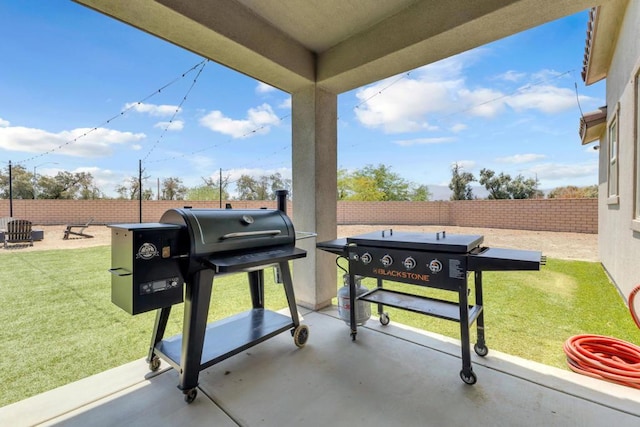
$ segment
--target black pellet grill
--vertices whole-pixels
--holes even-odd
[[[290,331],[298,348],[304,346],[308,337],[308,328],[299,321],[288,260],[306,257],[306,252],[295,247],[296,236],[292,222],[284,212],[285,201],[278,199],[278,210],[192,209],[172,209],[165,212],[158,223],[124,224],[112,225],[112,302],[132,315],[158,309],[147,359],[151,370],[159,369],[160,357],[179,372],[179,386],[189,404],[195,399],[200,371],[280,333]],[[208,325],[207,320],[214,275],[247,272],[253,309]],[[264,268],[275,267],[282,282],[288,303],[290,317],[264,308]],[[184,302],[183,333],[167,339],[163,339],[172,306]]]
[[[480,247],[485,237],[478,235],[459,235],[443,232],[431,233],[397,232],[386,230],[341,239],[318,243],[317,248],[348,258],[350,281],[350,314],[351,336],[354,341],[357,335],[356,300],[368,301],[377,304],[380,322],[384,325],[389,324],[389,316],[384,310],[385,306],[393,307],[460,323],[462,366],[460,377],[466,384],[474,384],[478,380],[471,366],[470,339],[469,330],[475,321],[477,329],[477,340],[473,350],[481,357],[488,354],[484,333],[482,271],[538,270],[544,259],[540,252],[520,250]],[[386,289],[382,286],[385,280],[456,292],[458,301],[454,302]],[[357,297],[355,276],[377,278],[377,287]],[[469,305],[468,274],[474,271],[475,287],[475,305]]]

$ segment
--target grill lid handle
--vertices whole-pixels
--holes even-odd
[[[258,231],[240,232],[235,232],[226,234],[220,237],[222,239],[230,239],[237,238],[252,237],[271,236],[275,236],[281,234],[281,230],[277,230],[262,230]]]

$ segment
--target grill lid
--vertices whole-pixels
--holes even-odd
[[[392,230],[385,230],[349,237],[346,240],[347,244],[355,244],[359,246],[368,246],[386,248],[392,248],[408,250],[431,251],[439,252],[458,253],[464,254],[469,252],[480,245],[484,239],[482,235],[470,235],[448,234],[444,231],[435,233],[395,232]]]
[[[281,211],[264,209],[256,210],[220,209],[170,209],[164,213],[159,223],[183,225],[188,229],[191,245],[191,257],[231,251],[251,251],[256,249],[270,246],[295,245],[295,232],[291,220]]]

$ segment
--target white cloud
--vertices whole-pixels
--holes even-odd
[[[215,110],[200,119],[200,124],[208,128],[213,131],[232,136],[234,138],[246,138],[258,134],[265,134],[269,132],[271,127],[276,125],[281,121],[273,111],[270,105],[266,104],[248,110],[246,119],[235,120],[224,116],[222,112]]]
[[[553,80],[563,75],[569,75],[566,73],[562,73],[554,70],[544,69],[539,71],[532,74],[531,77],[533,82],[545,82],[549,80]]]
[[[260,81],[256,88],[256,93],[261,94],[269,93],[272,92],[276,91],[276,88],[265,83],[261,82]]]
[[[406,140],[398,140],[392,142],[395,144],[401,146],[426,145],[431,144],[439,144],[452,142],[456,139],[452,137],[437,137],[435,138],[421,138]]]
[[[474,169],[477,163],[473,160],[457,160],[459,161],[452,162],[451,165],[452,167],[455,163],[456,164],[466,172],[470,171]]]
[[[289,111],[292,107],[292,100],[290,96],[289,96],[279,104],[278,103],[278,108],[283,109],[289,109]]]
[[[0,127],[8,127],[10,126],[10,122],[1,118],[0,119]]]
[[[140,102],[135,103],[126,103],[123,110],[128,110],[130,109],[136,112],[146,114],[157,117],[167,116],[171,116],[171,115],[181,111],[181,108],[175,105],[164,105],[148,104]]]
[[[516,111],[535,110],[550,114],[557,113],[572,108],[576,107],[576,94],[570,89],[547,85],[532,86],[524,87],[515,94],[506,99],[506,103]],[[590,97],[582,96],[581,102],[590,100]]]
[[[597,177],[598,171],[598,163],[596,161],[586,163],[576,164],[548,163],[533,166],[527,169],[526,174],[531,176],[535,174],[540,179],[550,180],[552,181],[565,180],[593,176]]]
[[[483,118],[493,118],[506,111],[508,106],[517,112],[529,110],[552,114],[576,107],[576,96],[573,89],[554,85],[549,82],[567,74],[545,69],[532,73],[519,72],[510,70],[493,78],[494,81],[499,80],[500,88],[480,85],[471,86],[467,79],[466,67],[483,54],[475,51],[474,55],[458,55],[436,63],[419,68],[408,74],[395,76],[357,90],[355,95],[360,102],[355,110],[356,117],[362,125],[375,129],[380,129],[387,133],[398,133],[440,130],[442,126],[438,123],[449,116],[463,114]],[[523,82],[531,82],[511,91],[504,88],[508,83]],[[596,101],[587,96],[580,96],[580,103]],[[461,127],[454,127],[451,131],[459,131]]]
[[[531,153],[529,154],[517,154],[512,156],[502,157],[496,159],[497,162],[505,163],[518,164],[527,163],[543,159],[548,156],[541,154],[535,154]]]
[[[0,147],[10,151],[17,151],[33,153],[42,153],[52,151],[65,155],[88,157],[101,157],[111,154],[113,145],[125,144],[140,141],[147,136],[143,133],[132,133],[103,128],[82,128],[54,133],[39,129],[20,127],[0,127]]]
[[[450,131],[457,133],[467,129],[469,127],[465,124],[461,123],[457,123],[450,127]]]
[[[183,129],[184,127],[184,121],[180,120],[173,120],[175,121],[167,122],[159,122],[154,125],[155,128],[167,129],[169,131],[178,131]]]
[[[132,150],[137,151],[141,150],[142,149],[142,145],[138,144],[132,144],[131,147]]]
[[[522,72],[517,72],[513,70],[510,70],[506,72],[496,76],[496,79],[501,80],[503,80],[511,82],[517,82],[523,80],[527,75],[526,73]]]

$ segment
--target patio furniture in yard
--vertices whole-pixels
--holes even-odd
[[[6,229],[4,232],[4,248],[7,249],[9,244],[18,243],[29,243],[29,246],[33,246],[32,224],[29,220],[12,219],[6,223]]]
[[[93,236],[88,234],[83,231],[89,227],[94,220],[92,217],[86,224],[75,224],[67,225],[64,233],[63,240],[68,240],[71,235],[77,236],[85,238],[93,238]],[[77,231],[74,229],[78,229]]]

